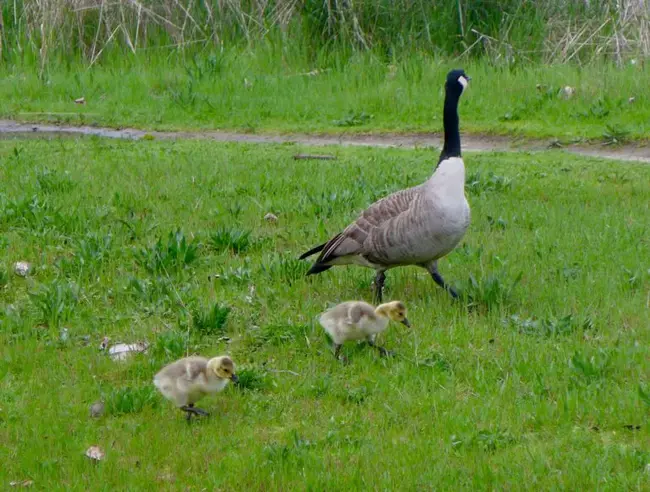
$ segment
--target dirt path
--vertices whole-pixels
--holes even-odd
[[[441,147],[441,136],[436,134],[388,134],[366,135],[353,134],[343,135],[293,134],[287,135],[251,134],[227,131],[183,131],[179,132],[147,131],[132,129],[115,129],[86,126],[68,126],[22,123],[9,120],[0,120],[0,137],[14,136],[29,137],[71,136],[90,135],[119,139],[140,139],[148,135],[157,139],[205,139],[226,142],[267,143],[294,143],[312,146],[338,145],[349,146],[394,147],[410,148],[428,146]],[[463,138],[463,150],[480,152],[493,151],[540,151],[549,149],[549,140],[516,139],[505,137],[469,135],[465,134]],[[561,148],[575,154],[627,161],[650,163],[650,147],[646,145],[629,144],[616,147],[610,147],[594,144],[573,144]]]

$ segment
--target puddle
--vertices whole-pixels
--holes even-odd
[[[252,134],[229,131],[182,131],[176,132],[154,131],[146,131],[134,129],[114,129],[90,126],[73,126],[21,123],[9,120],[0,120],[0,137],[13,136],[38,138],[56,136],[96,136],[108,138],[137,140],[147,136],[162,140],[177,139],[202,139],[223,142],[262,143],[292,143],[315,146],[340,145],[344,146],[389,147],[411,148],[432,146],[440,148],[442,144],[442,136],[435,134],[382,134],[368,135],[350,134],[346,135],[298,134],[279,135],[265,134]],[[463,150],[470,152],[511,151],[540,151],[549,150],[549,141],[492,136],[469,135],[465,133],[462,137]],[[650,163],[650,149],[647,145],[629,144],[616,147],[607,147],[595,144],[574,144],[562,147],[562,150],[575,154],[594,157],[599,157],[623,161]]]

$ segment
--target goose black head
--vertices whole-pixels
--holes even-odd
[[[447,76],[446,84],[445,85],[447,90],[452,92],[460,96],[468,84],[471,79],[464,71],[463,69],[456,69],[450,71]]]

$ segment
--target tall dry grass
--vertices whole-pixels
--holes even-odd
[[[484,55],[509,63],[527,59],[549,62],[584,62],[596,57],[609,57],[619,62],[628,57],[647,57],[650,53],[650,3],[646,0],[500,0],[148,0],[7,0],[1,3],[0,24],[3,59],[10,63],[20,57],[31,57],[43,66],[53,57],[79,56],[92,65],[108,50],[115,49],[135,53],[154,48],[169,47],[182,50],[210,47],[250,46],[265,39],[304,43],[310,50],[332,47],[354,50],[374,49],[391,55],[402,50],[422,50],[456,56]]]

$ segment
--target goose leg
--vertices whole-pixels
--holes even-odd
[[[448,291],[451,296],[455,299],[457,299],[458,295],[454,288],[445,282],[438,270],[437,264],[437,260],[425,266],[426,269],[428,270],[436,284]]]
[[[376,302],[381,303],[383,298],[383,290],[385,279],[385,275],[384,271],[377,271],[375,278],[373,282],[373,288]]]

